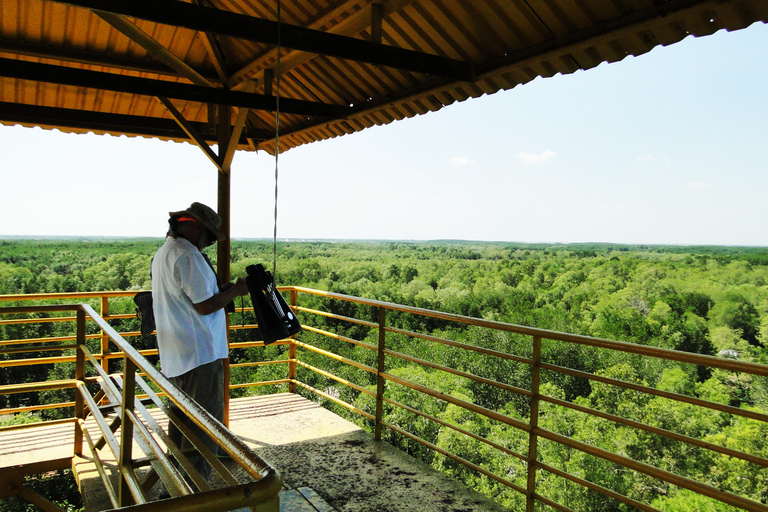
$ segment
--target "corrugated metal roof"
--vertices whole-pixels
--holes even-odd
[[[123,134],[189,141],[190,134],[210,145],[229,131],[244,126],[236,148],[274,150],[278,49],[279,42],[280,151],[440,109],[455,102],[512,88],[537,78],[565,74],[647,52],[656,46],[673,44],[690,35],[701,36],[768,21],[768,0],[333,0],[196,0],[184,3],[173,0],[0,0],[0,123],[55,128],[65,131]],[[224,114],[230,123],[216,124],[214,103],[239,106]]]

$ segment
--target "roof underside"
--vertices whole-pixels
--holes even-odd
[[[205,148],[214,143],[230,155],[236,149],[275,151],[276,112],[279,108],[279,151],[440,109],[455,102],[515,87],[539,77],[570,73],[647,52],[656,46],[676,43],[689,35],[700,36],[768,21],[767,0],[193,0],[186,2],[173,0],[0,0],[0,123],[57,128],[65,132],[122,134],[198,143],[219,166],[228,158]]]

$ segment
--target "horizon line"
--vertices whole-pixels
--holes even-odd
[[[338,242],[369,243],[417,243],[428,244],[432,243],[485,244],[539,245],[558,246],[569,246],[590,245],[613,246],[649,247],[720,247],[761,248],[768,249],[766,245],[729,244],[665,243],[623,242],[600,242],[596,241],[584,242],[519,241],[454,239],[388,239],[354,238],[285,237],[278,238],[277,242],[287,243]],[[0,235],[0,241],[17,240],[66,240],[70,241],[85,240],[164,240],[164,236],[128,235]],[[230,241],[255,242],[274,242],[274,238],[260,237],[232,237]]]

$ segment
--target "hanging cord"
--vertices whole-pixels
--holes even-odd
[[[281,74],[280,62],[281,46],[281,9],[280,0],[277,0],[277,53],[276,86],[275,101],[276,99],[275,122],[275,189],[274,212],[273,249],[273,279],[277,280],[277,227],[278,205],[278,172],[279,140],[280,111],[279,107]]]

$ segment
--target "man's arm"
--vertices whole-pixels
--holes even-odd
[[[240,278],[234,283],[228,283],[223,286],[220,292],[201,302],[193,305],[196,311],[202,315],[208,315],[223,308],[237,297],[248,294],[247,284],[245,278]]]

